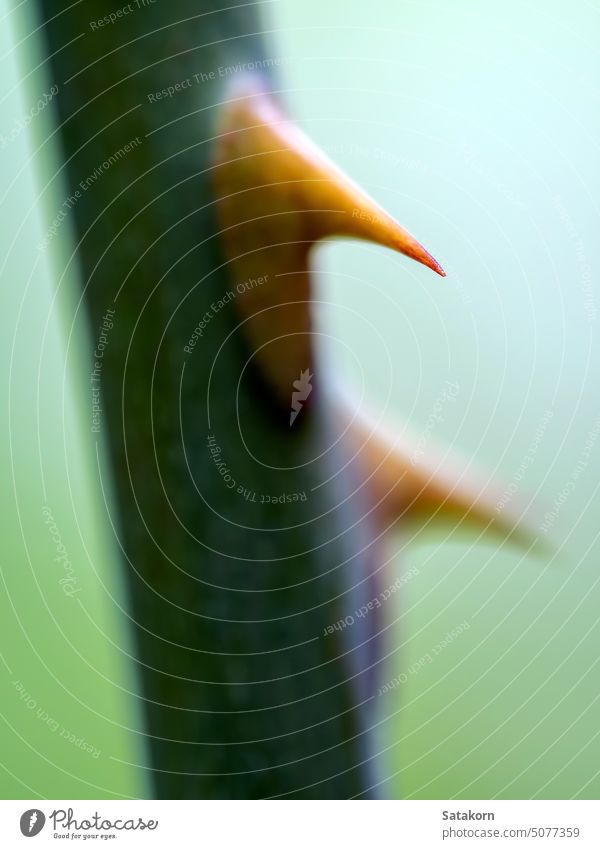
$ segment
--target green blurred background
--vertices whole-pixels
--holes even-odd
[[[319,248],[319,319],[328,373],[392,422],[406,421],[427,440],[443,440],[501,481],[507,492],[543,517],[556,550],[543,558],[478,538],[478,533],[437,525],[387,541],[385,584],[412,570],[413,576],[385,607],[388,666],[381,683],[400,678],[404,684],[378,696],[378,746],[387,753],[386,796],[432,798],[598,798],[600,793],[599,522],[600,419],[596,273],[598,248],[598,38],[600,9],[596,3],[381,3],[278,2],[264,3],[264,22],[286,102],[301,124],[333,158],[425,244],[449,272],[445,281],[399,256],[362,243],[332,243]],[[26,13],[0,0],[1,153],[1,385],[7,411],[0,419],[3,527],[8,535],[0,561],[4,587],[0,599],[3,749],[0,791],[3,797],[97,798],[149,795],[145,775],[127,765],[144,761],[135,665],[130,660],[126,609],[113,535],[106,515],[111,483],[97,463],[88,423],[89,393],[83,333],[71,331],[79,290],[68,216],[45,252],[36,249],[64,200],[51,103],[25,127],[15,130],[51,85],[43,76],[40,44]],[[42,509],[50,509],[81,591],[69,598],[57,581],[66,575]],[[443,394],[448,381],[458,385],[455,401]]]

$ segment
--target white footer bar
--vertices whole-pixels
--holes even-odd
[[[433,849],[439,847],[552,847],[567,849],[598,849],[600,845],[600,804],[595,801],[379,801],[372,802],[323,801],[69,801],[0,801],[0,847],[88,845],[139,846],[181,849],[185,847],[269,849],[311,849],[384,846]]]

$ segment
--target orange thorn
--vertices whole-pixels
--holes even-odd
[[[283,113],[271,95],[255,81],[247,80],[230,92],[232,99],[223,105],[219,114],[213,172],[220,236],[236,287],[235,301],[247,339],[262,374],[283,404],[289,407],[294,387],[300,389],[300,377],[313,374],[309,251],[318,240],[331,236],[348,236],[366,240],[407,255],[445,277],[445,272],[423,246],[345,175]],[[436,515],[494,530],[503,536],[533,547],[537,538],[535,529],[513,507],[497,511],[498,495],[490,494],[490,487],[453,457],[449,460],[433,446],[415,463],[414,438],[397,439],[362,415],[358,415],[344,402],[334,403],[335,413],[345,432],[345,441],[360,467],[379,519],[387,524],[399,517]]]
[[[289,404],[293,381],[305,370],[313,367],[310,309],[311,291],[308,255],[315,242],[330,236],[349,236],[373,242],[405,254],[445,277],[443,269],[421,244],[335,166],[302,131],[287,119],[271,95],[255,82],[247,80],[231,92],[233,97],[220,108],[214,163],[214,185],[220,234],[233,279],[245,289],[235,300],[243,322],[243,328],[262,373],[284,404]]]
[[[415,519],[422,523],[429,518],[448,520],[457,525],[498,536],[536,553],[549,550],[549,544],[540,536],[539,523],[517,496],[507,503],[497,483],[488,481],[481,472],[473,471],[469,464],[453,451],[445,451],[430,440],[424,452],[417,435],[403,428],[400,435],[380,425],[369,415],[357,410],[348,396],[338,393],[334,405],[338,426],[344,434],[344,442],[357,467],[377,517],[384,527],[392,527],[397,519]]]

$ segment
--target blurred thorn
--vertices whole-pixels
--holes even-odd
[[[356,409],[349,398],[341,396],[335,401],[339,427],[343,433],[347,451],[353,459],[369,493],[369,500],[376,505],[377,518],[383,527],[393,526],[396,520],[408,521],[415,520],[422,526],[428,519],[449,523],[471,533],[483,533],[482,539],[506,540],[533,555],[547,558],[556,550],[540,529],[540,525],[515,493],[507,503],[498,484],[471,470],[471,464],[459,457],[456,452],[444,449],[429,439],[424,446],[416,434],[407,435],[407,428],[399,428],[397,434],[378,424],[373,417]]]

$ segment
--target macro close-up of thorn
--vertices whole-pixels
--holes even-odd
[[[219,222],[231,273],[240,280],[266,278],[264,285],[250,289],[237,301],[249,342],[267,380],[275,391],[286,398],[292,378],[302,368],[311,364],[314,356],[311,341],[312,327],[310,302],[314,285],[310,280],[310,251],[315,242],[330,237],[348,237],[365,240],[399,252],[445,276],[440,264],[402,227],[348,178],[286,117],[273,96],[261,88],[259,83],[246,80],[229,91],[230,99],[222,106],[217,123],[214,177]]]
[[[136,0],[121,4],[0,0],[1,336],[3,527],[0,660],[2,704],[0,845],[35,837],[254,846],[373,842],[373,820],[349,803],[385,800],[393,841],[430,848],[463,841],[598,845],[600,820],[593,805],[600,792],[600,669],[597,665],[600,433],[597,391],[598,120],[595,4],[491,4],[283,0],[222,6],[214,0]],[[292,829],[285,802],[304,805]]]

